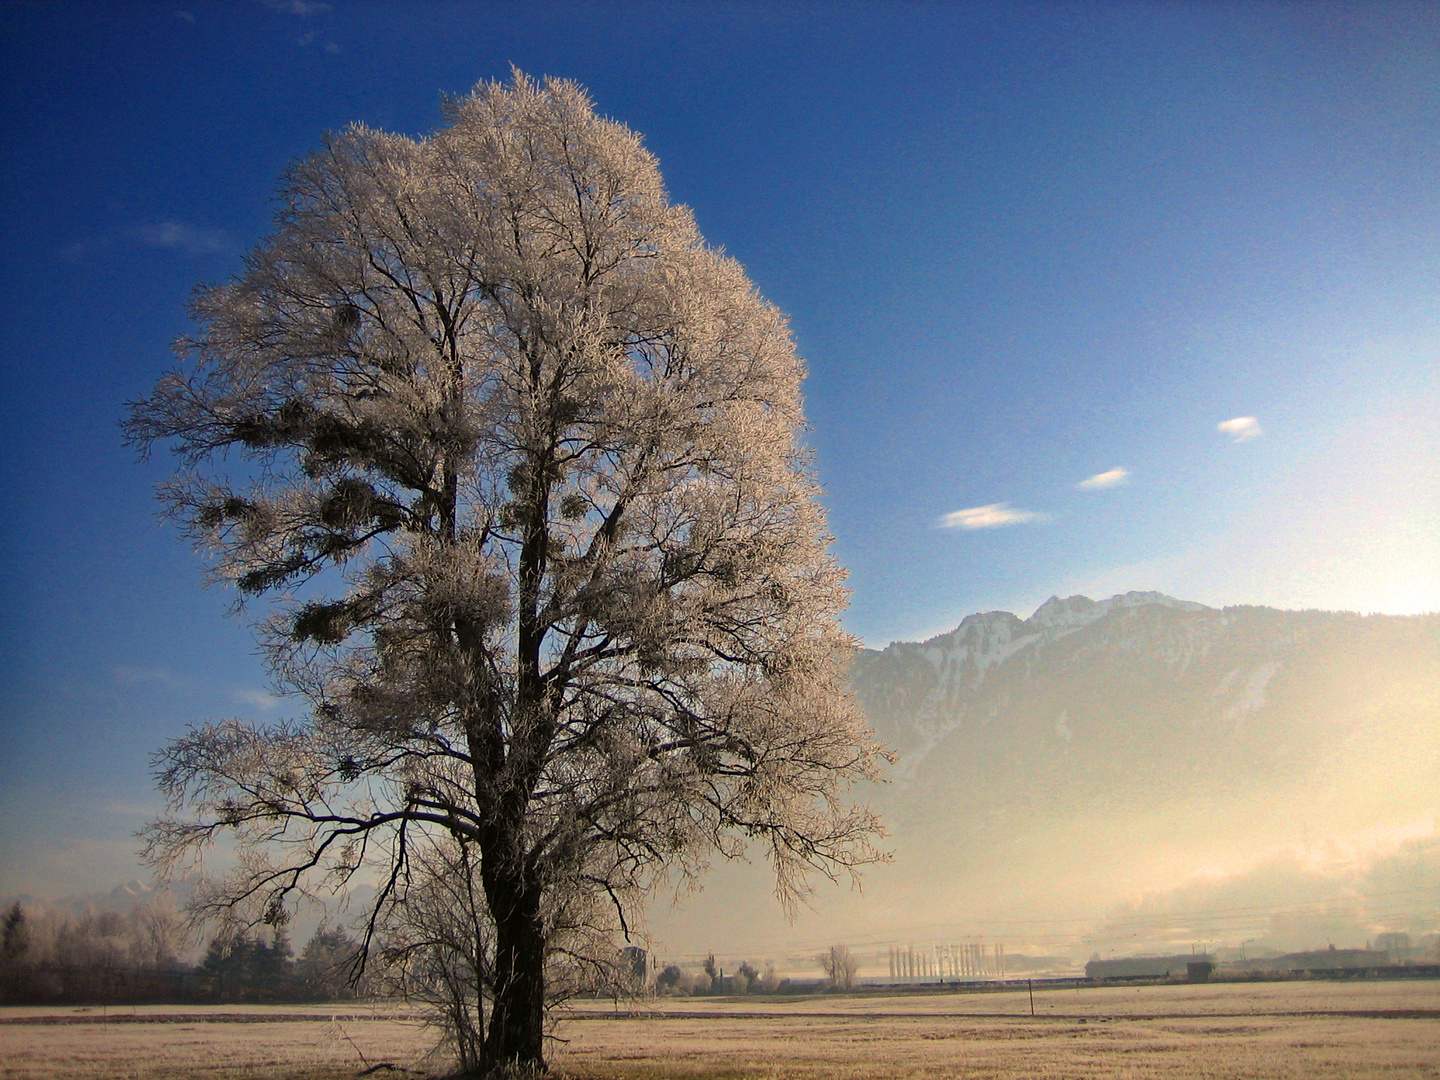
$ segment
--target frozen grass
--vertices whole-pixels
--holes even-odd
[[[305,1006],[157,1007],[80,1012],[72,1010],[0,1009],[0,1077],[17,1080],[258,1080],[335,1080],[354,1077],[367,1065],[389,1062],[423,1076],[446,1071],[430,1054],[435,1035],[414,1019],[394,1019],[394,1010],[316,1010]],[[376,1077],[408,1075],[381,1070]]]
[[[1440,1012],[1440,980],[1350,981],[1306,980],[1291,982],[1175,984],[1141,986],[1105,985],[1050,989],[1038,984],[1033,992],[1037,1015],[1113,1016],[1220,1015],[1254,1013],[1376,1012],[1415,1010]],[[757,996],[732,998],[659,998],[634,1011],[650,1014],[775,1014],[874,1015],[900,1012],[909,1015],[1029,1016],[1029,996],[1022,983],[1019,988],[992,992],[959,992],[942,990],[911,994],[864,992],[848,995]],[[570,1010],[574,1015],[613,1014],[616,1008],[608,1001],[583,1001]]]
[[[1198,1078],[1202,1080],[1322,1080],[1358,1077],[1440,1077],[1440,982],[1314,983],[1037,990],[1033,1020],[1024,990],[1017,993],[665,1000],[627,1012],[599,1002],[580,1003],[560,1024],[550,1056],[558,1075],[570,1080],[935,1080],[942,1078]],[[395,1008],[223,1007],[112,1010],[109,1023],[53,1023],[98,1018],[70,1010],[0,1009],[0,1077],[30,1080],[202,1080],[331,1080],[354,1077],[366,1066],[389,1061],[412,1073],[378,1072],[373,1076],[442,1076],[446,1063],[427,1057],[433,1035]]]
[[[928,1080],[932,1078],[1199,1078],[1203,1080],[1315,1080],[1362,1077],[1440,1077],[1440,983],[1428,982],[1217,984],[1194,986],[1106,987],[1037,991],[1032,1020],[1027,993],[958,994],[668,1001],[627,1018],[607,1018],[592,1004],[559,1031],[569,1041],[551,1057],[567,1080],[820,1080]]]
[[[1365,1077],[1440,1077],[1440,1026],[1434,1021],[1341,1018],[1157,1019],[1068,1021],[1007,1019],[800,1017],[783,1020],[630,1021],[577,1025],[570,1042],[552,1058],[567,1080],[681,1080],[767,1080],[771,1078],[861,1080],[916,1080],[946,1077],[1001,1078],[1251,1078],[1311,1080]]]

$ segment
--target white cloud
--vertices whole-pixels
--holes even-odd
[[[186,255],[220,254],[229,250],[229,239],[223,230],[199,227],[172,220],[135,225],[129,231],[134,237],[146,245],[176,251]]]
[[[125,685],[153,684],[170,687],[177,686],[179,681],[171,670],[161,667],[148,667],[120,665],[112,669],[115,682]]]
[[[314,0],[261,0],[262,5],[277,12],[304,17],[325,13],[331,10],[331,4]]]
[[[175,10],[174,14],[177,19],[184,22],[192,24],[196,23],[196,18],[194,14],[188,11],[182,10]]]
[[[268,712],[280,708],[283,704],[282,699],[262,690],[251,688],[241,688],[230,690],[230,697],[235,700],[258,710]]]
[[[937,523],[939,527],[972,530],[1000,527],[1029,522],[1039,522],[1048,519],[1046,514],[1012,507],[1007,503],[998,503],[984,506],[962,509],[942,516]]]
[[[138,243],[145,246],[164,249],[189,257],[226,254],[234,250],[230,237],[224,230],[202,227],[174,220],[134,223],[110,229],[99,235],[75,241],[60,250],[61,257],[72,262],[116,248]]]
[[[1217,424],[1217,430],[1232,437],[1233,441],[1238,443],[1252,440],[1261,437],[1264,432],[1256,417],[1242,416],[1223,421]]]
[[[1131,590],[1155,590],[1218,607],[1235,604],[1410,614],[1440,611],[1440,504],[1433,494],[1440,489],[1440,431],[1433,423],[1440,396],[1432,390],[1399,402],[1390,393],[1316,436],[1308,451],[1236,500],[1230,513],[1196,535],[1157,536],[1153,553],[1141,561],[1050,582],[1047,592],[1098,597]]]
[[[113,245],[113,237],[104,236],[92,238],[87,238],[71,242],[60,249],[59,254],[62,259],[71,262],[76,262]]]
[[[302,48],[307,48],[320,42],[320,31],[311,29],[295,39],[295,43]],[[338,54],[342,48],[335,42],[331,40],[325,40],[320,46],[326,54],[333,55]]]
[[[1117,467],[1092,476],[1076,484],[1075,487],[1080,490],[1100,490],[1119,486],[1128,482],[1130,474],[1127,470],[1121,467]]]

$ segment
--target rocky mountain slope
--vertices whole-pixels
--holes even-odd
[[[1244,607],[1216,609],[1154,593],[1130,593],[1105,600],[1051,598],[1026,620],[1004,611],[972,615],[947,635],[858,654],[851,683],[879,738],[901,755],[890,780],[874,800],[891,825],[898,860],[943,891],[954,891],[960,878],[1015,882],[1062,879],[1133,886],[1185,877],[1185,866],[1233,868],[1276,848],[1412,827],[1440,811],[1440,615],[1402,617]]]
[[[858,698],[880,737],[902,754],[894,779],[900,786],[937,784],[965,772],[1031,784],[1042,779],[1063,789],[1162,790],[1170,785],[1301,774],[1348,736],[1372,736],[1377,756],[1401,749],[1384,739],[1440,719],[1440,616],[1402,617],[1238,607],[1219,610],[1153,593],[1131,593],[1096,602],[1080,596],[1049,600],[1025,621],[1006,611],[969,616],[953,631],[918,644],[902,643],[859,653],[852,678]]]

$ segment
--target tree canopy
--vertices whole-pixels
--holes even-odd
[[[301,718],[268,726],[229,720],[201,724],[160,752],[157,775],[172,812],[148,830],[149,857],[172,870],[232,835],[241,854],[207,902],[276,923],[295,894],[369,875],[380,885],[369,931],[401,935],[409,896],[437,941],[462,923],[476,928],[465,952],[476,985],[467,1068],[541,1067],[545,1002],[593,976],[611,931],[629,932],[644,896],[670,873],[695,874],[713,852],[733,856],[751,839],[764,842],[784,902],[802,897],[810,871],[833,875],[874,859],[875,818],[844,799],[850,783],[875,775],[877,752],[844,685],[852,641],[840,628],[845,573],[832,557],[810,458],[802,444],[801,365],[783,315],[759,296],[738,264],[705,245],[687,208],[669,203],[655,160],[624,125],[601,118],[575,83],[519,76],[446,103],[447,127],[422,140],[353,126],[286,173],[274,233],[250,253],[240,277],[195,295],[196,336],[180,342],[181,364],[133,407],[126,431],[143,453],[165,444],[180,464],[161,492],[167,510],[209,556],[211,577],[266,602],[258,626],[277,685],[303,705]],[[433,908],[448,896],[471,906],[436,929]]]

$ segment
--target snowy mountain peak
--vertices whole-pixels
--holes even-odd
[[[128,882],[114,887],[110,891],[110,898],[117,901],[127,901],[148,898],[155,891],[153,887],[137,879],[133,879]]]
[[[1198,602],[1178,599],[1156,591],[1130,591],[1110,598],[1106,603],[1118,608],[1151,605],[1157,605],[1181,611],[1198,612],[1213,610],[1206,605]]]
[[[1079,595],[1063,599],[1053,596],[1040,606],[1026,623],[1048,629],[1077,629],[1094,622],[1116,609],[1156,605],[1183,611],[1201,611],[1210,610],[1204,605],[1196,602],[1179,600],[1156,591],[1132,591],[1098,601]]]
[[[1315,707],[1310,685],[1332,685],[1342,670],[1372,687],[1375,679],[1400,677],[1383,646],[1388,633],[1398,635],[1434,669],[1435,625],[1378,616],[1368,619],[1327,612],[1286,612],[1257,607],[1220,610],[1160,593],[1135,591],[1096,601],[1084,596],[1051,597],[1027,620],[1003,611],[972,615],[951,631],[920,643],[893,642],[884,652],[864,651],[856,657],[852,683],[862,708],[883,739],[903,756],[891,778],[903,787],[932,769],[931,755],[938,753],[957,768],[954,747],[1002,746],[1018,758],[1030,752],[1021,746],[1039,740],[1057,770],[1064,764],[1056,754],[1128,739],[1129,729],[1145,730],[1162,718],[1165,739],[1194,748],[1221,738],[1262,743],[1269,765],[1305,752],[1301,741],[1271,742],[1276,716]]]
[[[931,644],[974,642],[989,640],[1008,640],[1019,632],[1023,633],[1023,622],[1010,611],[994,611],[969,615],[953,630],[926,643]]]
[[[1036,610],[1027,622],[1046,628],[1085,625],[1103,616],[1110,606],[1108,602],[1097,602],[1083,596],[1075,595],[1063,600],[1057,596],[1052,596]]]

